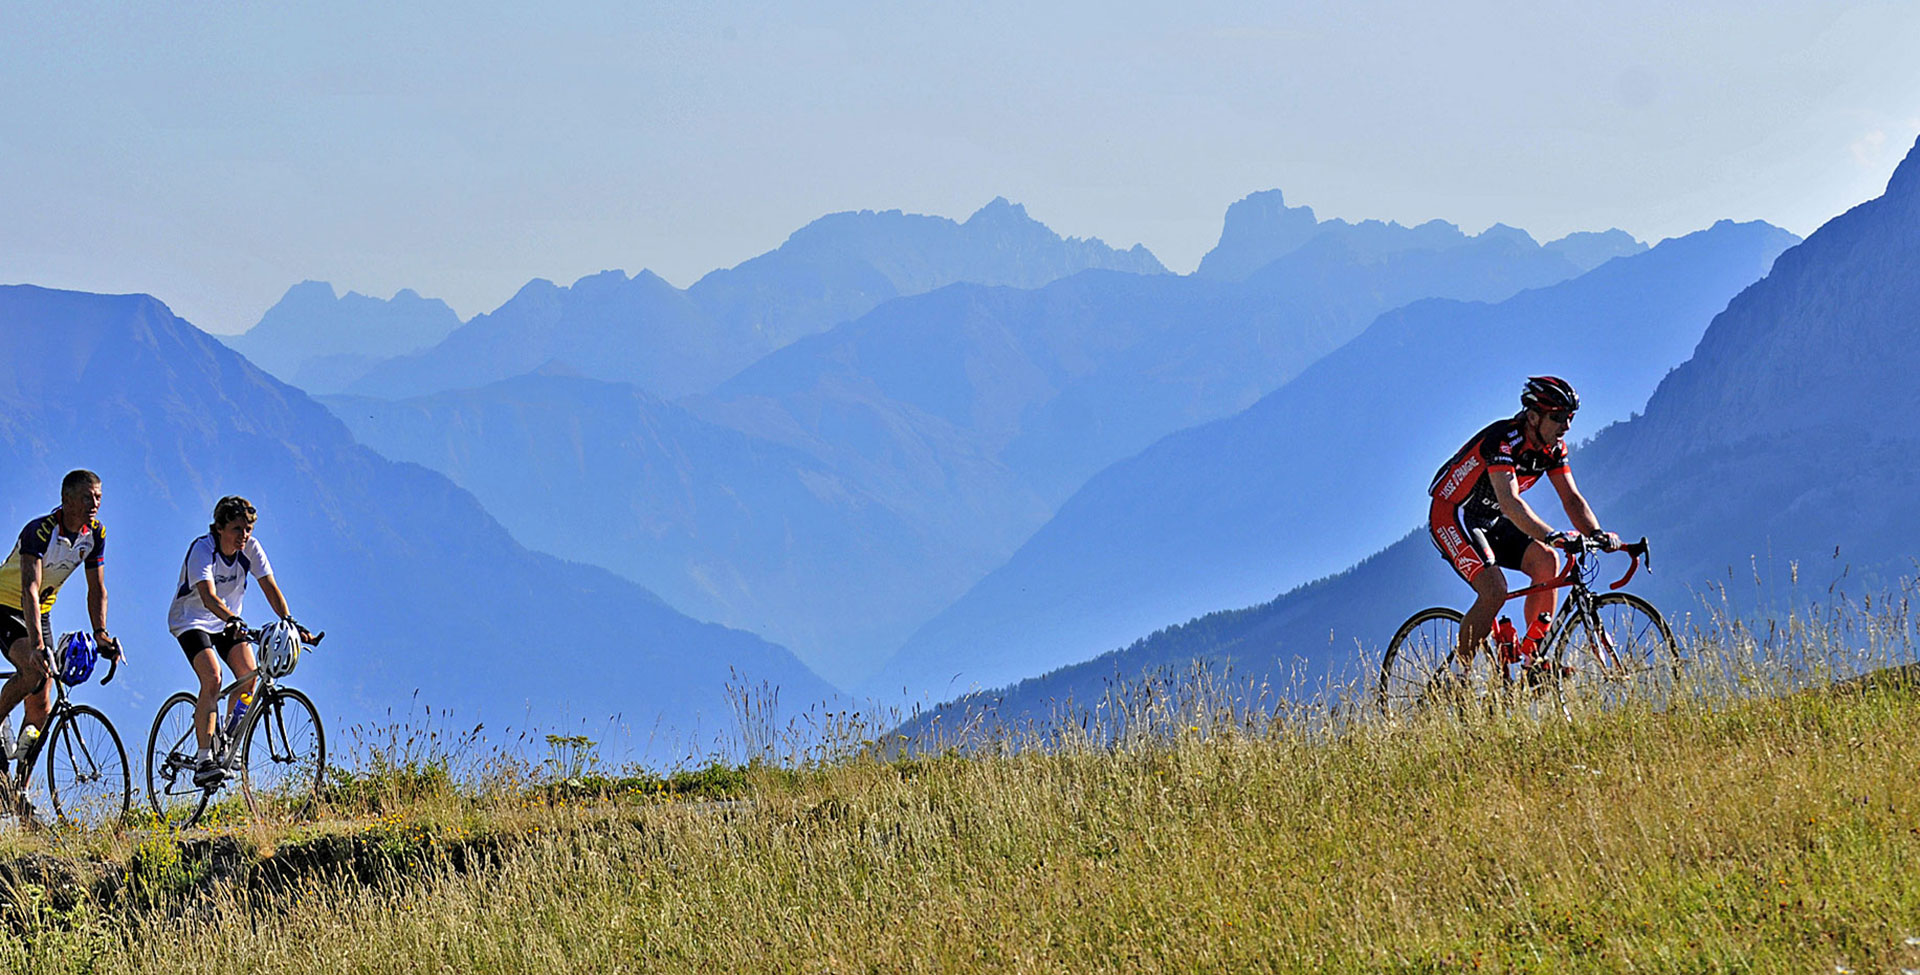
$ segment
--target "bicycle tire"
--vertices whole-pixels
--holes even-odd
[[[250,811],[256,818],[292,820],[308,816],[317,800],[325,772],[325,733],[317,708],[301,691],[283,687],[274,689],[249,712],[242,737],[241,787]]]
[[[1421,709],[1428,701],[1434,678],[1449,669],[1457,653],[1459,633],[1464,614],[1449,607],[1430,607],[1414,614],[1405,621],[1391,639],[1383,656],[1376,698],[1382,711],[1389,714],[1402,714]]]
[[[69,706],[54,724],[45,747],[46,785],[57,824],[91,830],[123,821],[131,806],[131,775],[124,746],[115,728],[102,712],[88,705]]]
[[[1556,662],[1557,685],[1569,705],[1577,700],[1611,710],[1635,700],[1661,710],[1671,704],[1678,687],[1681,664],[1678,645],[1662,615],[1650,602],[1633,594],[1616,592],[1595,596],[1591,619],[1581,613],[1558,643],[1552,659]]]
[[[149,737],[145,756],[147,792],[154,813],[163,825],[174,830],[189,828],[202,816],[213,791],[193,785],[194,758],[198,747],[193,721],[198,699],[194,693],[183,691],[170,696],[157,712]]]

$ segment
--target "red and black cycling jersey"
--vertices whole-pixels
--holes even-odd
[[[1563,441],[1557,440],[1550,446],[1542,447],[1529,442],[1523,433],[1523,414],[1493,422],[1475,435],[1438,470],[1429,487],[1429,494],[1437,501],[1464,508],[1469,512],[1494,517],[1502,515],[1487,472],[1492,469],[1511,469],[1516,477],[1517,492],[1527,491],[1541,476],[1567,468],[1567,449]]]

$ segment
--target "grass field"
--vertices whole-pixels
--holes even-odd
[[[699,972],[1126,971],[1900,972],[1920,969],[1920,698],[1910,674],[1833,689],[1820,665],[1845,634],[1828,624],[1801,632],[1792,675],[1722,667],[1725,686],[1662,713],[1630,709],[1553,719],[1363,721],[1335,736],[1303,722],[1201,714],[1122,745],[881,759],[869,751],[802,767],[761,766],[680,777],[484,787],[426,766],[388,767],[342,794],[343,820],[295,828],[235,825],[225,839],[247,863],[227,883],[208,879],[208,861],[166,836],[10,837],[15,864],[56,853],[123,871],[112,896],[70,893],[17,878],[6,890],[0,960],[36,972],[682,971]],[[1904,652],[1880,635],[1875,658]]]

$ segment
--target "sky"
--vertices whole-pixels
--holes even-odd
[[[1817,2],[1586,3],[1401,0],[1281,3],[407,3],[104,3],[70,0],[0,5],[0,282],[155,295],[208,331],[244,331],[292,284],[310,278],[385,298],[403,287],[446,300],[463,318],[495,308],[534,276],[566,283],[604,268],[651,269],[679,286],[778,246],[792,230],[829,211],[894,208],[959,218],[1003,195],[1061,234],[1146,246],[1174,271],[1190,272],[1216,239],[1228,204],[1269,187],[1326,218],[1453,221],[1471,232],[1502,221],[1547,238],[1615,226],[1651,242],[1727,219],[1765,219],[1800,234],[1879,192],[1920,131],[1920,4]]]

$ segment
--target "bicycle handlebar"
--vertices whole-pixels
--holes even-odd
[[[301,641],[304,646],[310,649],[316,649],[325,635],[325,631],[313,632],[307,631],[304,627],[300,627]],[[267,627],[263,626],[258,628],[246,628],[245,633],[249,642],[257,643],[264,637]]]
[[[1638,542],[1623,545],[1619,548],[1631,556],[1632,560],[1626,573],[1618,580],[1609,585],[1610,590],[1617,590],[1625,586],[1637,572],[1643,561],[1651,572],[1650,552],[1647,538],[1643,536]]]

